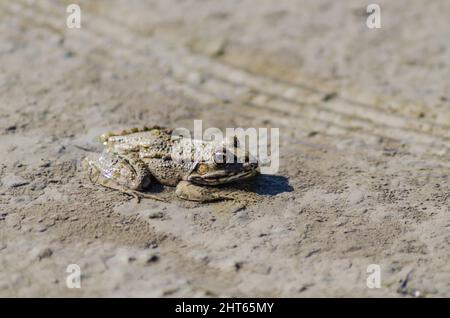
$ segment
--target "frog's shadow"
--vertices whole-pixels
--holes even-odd
[[[283,176],[275,175],[262,174],[250,180],[240,183],[233,183],[233,188],[240,189],[255,193],[259,195],[266,195],[271,196],[286,192],[292,192],[294,189],[289,183],[287,178]]]
[[[216,186],[217,188],[221,188],[229,190],[235,189],[238,190],[242,190],[255,193],[259,195],[271,196],[286,192],[293,192],[293,187],[289,185],[288,178],[283,176],[262,174],[251,179],[240,182],[235,182],[223,185]],[[170,192],[171,187],[167,187],[161,184],[155,180],[152,181],[150,193],[159,193]]]

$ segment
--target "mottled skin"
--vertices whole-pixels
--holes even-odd
[[[248,178],[254,176],[258,173],[258,163],[237,145],[236,139],[231,140],[231,144],[225,143],[219,145],[211,143],[200,142],[194,146],[202,158],[180,152],[187,139],[172,137],[172,131],[162,127],[154,126],[112,133],[103,134],[100,138],[105,147],[104,152],[97,156],[89,156],[83,160],[83,164],[93,182],[134,195],[138,198],[142,197],[163,200],[160,198],[141,191],[151,187],[151,183],[155,180],[164,185],[177,187],[175,192],[181,199],[204,202],[230,198],[230,195],[224,195],[210,186],[214,186]],[[231,157],[232,161],[226,160]]]

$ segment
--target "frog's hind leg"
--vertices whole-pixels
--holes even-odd
[[[120,191],[120,192],[125,193],[133,197],[137,200],[138,204],[140,202],[141,198],[146,198],[153,199],[159,201],[165,202],[166,200],[163,199],[156,196],[145,193],[135,190],[126,187],[111,180],[112,179],[103,178],[99,178],[96,183],[108,188]]]
[[[144,189],[150,185],[151,181],[151,175],[142,162],[137,158],[130,157],[124,158],[119,155],[106,152],[97,157],[86,157],[83,161],[83,167],[87,170],[89,178],[91,182],[129,194],[138,199],[138,203],[141,198],[149,198],[160,201],[166,201],[158,197],[140,191]]]

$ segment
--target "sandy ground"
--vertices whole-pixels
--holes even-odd
[[[402,280],[405,293],[433,297],[450,296],[450,201],[449,197],[450,147],[450,2],[446,0],[378,1],[382,9],[382,29],[372,30],[365,27],[367,1],[269,1],[265,0],[225,1],[176,0],[142,1],[79,1],[82,11],[82,29],[72,31],[65,27],[67,1],[18,1],[0,1],[0,296],[170,296],[230,296],[345,297],[364,296],[405,297],[399,290]],[[280,127],[280,173],[262,176],[246,185],[259,199],[246,207],[231,202],[201,204],[176,200],[171,189],[165,189],[163,194],[171,198],[169,204],[144,199],[140,204],[120,193],[92,185],[80,169],[80,158],[87,154],[84,148],[96,149],[95,136],[112,129],[153,124],[192,128],[194,119],[202,119],[204,127]],[[80,289],[66,288],[67,265],[78,264],[82,271]],[[368,264],[381,265],[381,289],[371,289],[366,286]]]

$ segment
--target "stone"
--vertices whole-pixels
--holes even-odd
[[[30,182],[19,176],[18,176],[11,174],[6,174],[1,180],[2,185],[7,188],[13,188],[23,186],[29,184]]]

